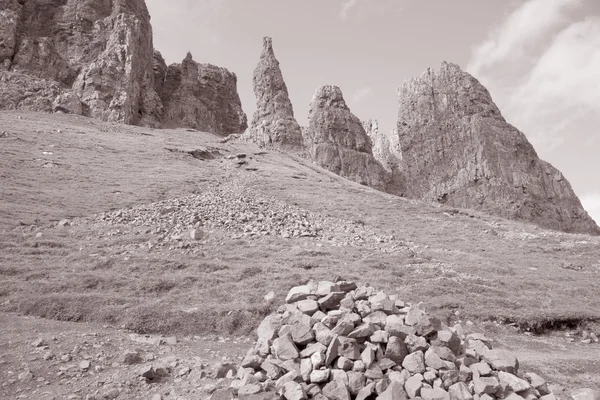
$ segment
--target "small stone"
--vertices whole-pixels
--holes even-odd
[[[354,330],[354,324],[349,318],[345,317],[338,321],[338,322],[334,328],[330,331],[335,335],[344,336],[346,336]]]
[[[209,399],[210,400],[234,400],[235,396],[234,392],[232,388],[223,388],[221,389],[216,389],[211,395]]]
[[[242,368],[252,368],[256,370],[260,369],[260,367],[264,360],[264,358],[259,355],[257,350],[253,349],[249,349],[241,364]]]
[[[403,340],[399,337],[395,336],[390,336],[388,342],[386,349],[385,357],[390,359],[395,362],[399,365],[403,364],[404,360],[408,356],[409,352],[407,347]],[[422,358],[423,354],[424,353],[420,352]]]
[[[460,382],[453,385],[449,388],[448,392],[450,396],[450,400],[473,400],[473,396],[471,394],[467,385],[463,382]]]
[[[192,229],[190,232],[190,236],[192,240],[196,240],[197,241],[201,240],[204,236],[204,232],[200,229]]]
[[[237,374],[236,365],[232,363],[218,363],[213,366],[212,376],[216,379],[225,378],[230,374],[234,374],[233,375]]]
[[[444,389],[438,388],[435,389],[431,388],[425,388],[421,389],[421,398],[424,400],[450,400],[450,396],[448,392],[447,393]]]
[[[330,366],[334,359],[338,357],[339,353],[339,349],[341,345],[339,338],[336,336],[331,342],[326,352],[324,366],[326,367]]]
[[[272,314],[264,318],[263,320],[257,329],[258,341],[262,341],[267,342],[271,341],[277,337],[277,333],[282,325],[282,320],[281,316],[276,314]]]
[[[365,371],[365,376],[369,379],[375,380],[380,379],[384,377],[383,371],[381,369],[378,365],[374,364]]]
[[[314,353],[321,352],[325,353],[328,347],[321,343],[317,342],[309,345],[303,350],[299,353],[301,358],[311,357]]]
[[[283,374],[282,368],[277,365],[270,360],[267,360],[261,364],[261,370],[264,371],[264,372],[268,379],[275,380],[281,377]]]
[[[356,372],[365,372],[366,368],[366,367],[363,361],[362,360],[358,360],[354,362],[352,370]],[[362,358],[362,353],[361,356]]]
[[[313,368],[312,362],[310,358],[303,358],[301,361],[300,367],[300,371],[303,381],[308,382],[310,381],[310,376],[312,372]]]
[[[378,326],[381,328],[385,328],[386,322],[387,314],[381,311],[375,311],[377,312],[372,312],[372,313],[363,318],[363,322],[368,323],[370,323]]]
[[[343,356],[341,356],[337,359],[336,366],[337,368],[346,371],[351,371],[354,366],[354,362],[351,360]]]
[[[328,347],[332,340],[335,336],[329,328],[322,323],[319,323],[314,324],[313,329],[315,333],[315,337],[318,342]]]
[[[308,300],[303,300],[296,303],[297,306],[300,311],[310,316],[311,316],[316,312],[319,310],[319,304],[316,300],[306,299]]]
[[[403,317],[396,315],[388,315],[386,318],[385,327],[385,331],[391,336],[398,336],[402,338],[406,337],[404,319]]]
[[[451,348],[450,349],[457,357],[460,353],[461,341],[459,337],[455,333],[448,330],[441,330],[437,332],[437,337],[432,343],[434,346]]]
[[[510,393],[504,397],[504,400],[525,400],[523,397],[515,393]]]
[[[376,329],[374,325],[370,323],[363,323],[357,327],[351,332],[348,335],[349,338],[361,339],[362,338],[367,338],[374,334],[376,331]]]
[[[359,345],[355,339],[348,338],[341,336],[337,338],[339,339],[340,345],[338,351],[338,356],[342,356],[354,361],[359,359],[361,356],[360,348]]]
[[[28,382],[32,381],[34,377],[32,373],[28,370],[26,370],[18,375],[17,378],[20,382]]]
[[[426,366],[430,367],[436,370],[442,369],[445,365],[443,360],[441,358],[434,350],[430,348],[425,353],[425,362]]]
[[[490,376],[492,372],[492,370],[488,363],[483,362],[479,362],[471,365],[469,367],[474,374],[478,374],[480,376]]]
[[[475,393],[480,395],[485,394],[483,393],[492,395],[496,393],[500,386],[499,381],[494,377],[475,377],[473,381]]]
[[[420,374],[416,374],[411,377],[407,379],[404,385],[405,390],[409,398],[412,399],[420,396],[420,392],[423,385],[423,381],[424,377]]]
[[[89,360],[82,360],[79,364],[79,368],[82,370],[87,371],[91,366],[91,364]]]
[[[483,357],[495,370],[507,372],[513,374],[518,374],[519,363],[517,359],[514,355],[507,351],[498,349],[488,350]]]
[[[278,388],[283,388],[286,383],[291,382],[295,382],[300,383],[302,380],[301,376],[299,372],[300,371],[292,370],[282,376],[275,382],[275,386]]]
[[[299,357],[299,353],[297,348],[292,339],[291,335],[285,335],[274,340],[272,347],[273,353],[275,357],[281,360],[291,360],[295,359]]]
[[[334,380],[328,383],[323,387],[322,392],[325,397],[330,400],[351,400],[350,394],[346,385],[342,382]]]
[[[356,395],[365,387],[366,383],[366,377],[364,373],[360,372],[349,371],[347,374],[348,378],[348,389],[352,395]]]
[[[380,330],[373,332],[373,335],[370,336],[369,341],[373,343],[387,343],[389,339],[389,335],[386,331]]]
[[[307,396],[305,392],[303,387],[299,383],[291,381],[293,382],[288,382],[283,385],[283,391],[284,397],[288,400],[306,400]]]
[[[335,369],[331,369],[330,374],[330,381],[336,380],[344,383],[344,385],[348,386],[348,376],[346,372],[342,370]]]
[[[392,368],[397,366],[397,364],[395,362],[388,358],[382,358],[378,363],[379,367],[384,371]]]
[[[141,363],[143,360],[139,353],[135,351],[126,351],[121,357],[121,363],[127,365],[132,365]]]
[[[47,346],[47,343],[41,338],[39,338],[37,339],[31,343],[32,346],[36,348]]]
[[[379,395],[378,400],[407,400],[407,394],[403,387],[400,383],[395,381],[391,381],[384,392]]]
[[[410,372],[411,374],[424,373],[426,369],[425,365],[424,356],[422,351],[417,351],[406,356],[402,362],[402,366]]]
[[[139,375],[142,377],[147,379],[148,380],[152,380],[157,376],[153,367],[149,365],[147,365],[140,368]]]
[[[530,383],[533,388],[539,391],[541,395],[546,395],[551,393],[548,389],[547,382],[540,376],[534,373],[529,372],[524,375],[525,379]]]
[[[263,390],[262,389],[261,385],[257,384],[249,384],[242,386],[238,391],[238,396],[241,400],[247,396],[251,396],[259,393]]]
[[[376,359],[376,355],[375,351],[372,346],[367,346],[363,351],[361,354],[361,359],[363,362],[366,368],[369,368],[374,363]]]
[[[335,309],[339,308],[340,303],[345,296],[345,292],[333,292],[318,300],[318,303],[321,310],[325,312]]]
[[[333,292],[339,292],[341,291],[339,285],[336,284],[332,282],[326,281],[322,281],[318,283],[317,292],[318,296],[326,296],[332,293]]]
[[[514,392],[519,392],[527,390],[531,388],[531,386],[529,382],[514,375],[503,371],[499,371],[498,374],[498,378],[502,386],[506,387]]]
[[[366,400],[370,398],[375,392],[375,383],[371,383],[367,385],[357,394],[357,395],[355,400]]]
[[[311,356],[311,360],[314,369],[317,369],[325,365],[325,353],[323,352],[317,352],[312,355]]]
[[[406,343],[409,352],[412,353],[417,351],[421,351],[425,352],[429,347],[427,340],[423,337],[412,334],[405,336],[404,342]]]
[[[307,285],[301,285],[303,286],[298,286],[291,288],[286,297],[286,303],[291,304],[289,303],[294,303],[306,299],[310,296],[314,294],[311,287]]]
[[[165,339],[165,343],[168,345],[172,345],[170,346],[177,345],[178,341],[176,337],[175,336],[171,336],[166,338]]]
[[[322,370],[313,370],[310,375],[310,382],[317,383],[323,383],[328,381],[330,377],[330,371],[329,369],[326,369]]]

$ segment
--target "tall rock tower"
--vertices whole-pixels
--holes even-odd
[[[439,72],[429,69],[419,77],[406,82],[398,89],[399,113],[397,126],[402,157],[402,168],[408,197],[441,202],[452,206],[478,209],[506,218],[532,222],[542,227],[570,232],[600,234],[600,229],[585,211],[570,185],[560,172],[548,163],[541,160],[523,133],[507,123],[492,100],[488,90],[472,76],[453,64],[443,63]]]
[[[350,180],[384,191],[388,188],[390,176],[373,156],[371,142],[360,120],[351,112],[344,99],[340,87],[327,85],[317,89],[313,97],[309,110],[309,126],[304,132],[304,141],[310,156],[318,165]]]
[[[257,108],[250,126],[242,136],[247,139],[260,145],[294,151],[303,149],[302,134],[301,129],[294,116],[293,109],[280,67],[273,50],[271,37],[264,37],[263,42],[263,48],[259,63],[254,71],[253,82],[254,91],[257,102]]]

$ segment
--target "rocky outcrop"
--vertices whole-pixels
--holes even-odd
[[[154,91],[152,73],[152,38],[149,13],[143,0],[120,0],[112,2],[103,2],[96,0],[52,0],[43,2],[31,1],[22,2],[2,0],[7,5],[0,18],[0,32],[3,44],[0,48],[0,62],[3,66],[2,76],[5,81],[30,80],[16,95],[18,101],[14,100],[8,104],[1,104],[2,108],[21,108],[51,111],[64,111],[78,113],[109,121],[119,121],[134,124],[156,125],[156,118],[160,113],[160,103]],[[68,100],[57,97],[51,102],[44,96],[37,96],[42,85],[44,94],[54,91],[57,86]],[[17,74],[32,77],[28,79],[11,76]]]
[[[505,121],[486,88],[473,77],[453,64],[443,63],[439,71],[428,70],[420,77],[407,81],[398,89],[399,109],[398,131],[402,157],[402,168],[409,197],[441,202],[452,206],[478,209],[506,218],[532,222],[542,227],[572,232],[600,234],[600,229],[588,215],[566,179],[551,165],[539,159],[534,149],[521,132]]]
[[[372,153],[376,160],[389,172],[399,167],[402,159],[397,131],[396,129],[389,132],[381,132],[379,129],[379,122],[375,119],[369,119],[362,122],[364,128],[372,143]]]
[[[304,142],[311,158],[320,166],[348,179],[381,190],[386,190],[390,178],[382,166],[373,158],[371,142],[365,131],[361,122],[350,110],[344,99],[340,88],[328,85],[317,89],[309,108],[309,125],[304,132]]]
[[[0,82],[0,109],[23,109],[39,111],[75,113],[104,120],[149,126],[190,127],[222,134],[243,132],[247,125],[236,88],[237,82],[236,76],[225,69],[206,64],[198,64],[187,57],[181,65],[167,67],[160,53],[153,51],[151,20],[144,0],[52,0],[40,1],[0,0]]]
[[[267,146],[289,150],[301,150],[303,146],[301,129],[294,116],[293,109],[280,67],[273,50],[271,37],[264,37],[263,42],[263,48],[259,63],[254,71],[253,82],[254,91],[257,101],[257,106],[250,126],[243,136],[247,140],[254,142],[262,146]]]
[[[194,61],[190,52],[181,64],[172,64],[167,68],[159,52],[155,52],[154,59],[154,72],[156,88],[164,108],[163,124],[167,127],[191,127],[200,130],[225,135],[244,132],[247,127],[247,118],[241,107],[241,103],[237,90],[237,76],[226,69],[209,64],[200,64]]]

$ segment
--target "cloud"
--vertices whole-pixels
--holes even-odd
[[[467,70],[487,86],[508,121],[524,132],[537,149],[544,153],[548,153],[560,147],[568,139],[579,139],[583,142],[596,134],[595,128],[600,122],[600,18],[593,17],[577,20],[568,13],[584,4],[582,0],[529,0],[516,9],[473,51]]]
[[[357,104],[361,102],[366,98],[372,94],[372,88],[370,87],[363,87],[352,94],[351,99],[354,104]]]
[[[581,196],[580,199],[583,206],[591,217],[596,221],[596,223],[600,224],[600,192],[594,192]]]
[[[402,10],[405,0],[343,0],[342,3],[339,15],[342,20],[347,20],[351,17],[355,17],[362,20],[372,15],[379,15],[391,12],[398,12]]]

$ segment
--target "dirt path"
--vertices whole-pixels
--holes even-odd
[[[159,393],[163,399],[195,399],[207,397],[211,389],[222,380],[212,379],[216,366],[226,362],[237,365],[250,344],[250,338],[179,337],[172,343],[173,338],[138,335],[122,330],[79,323],[69,323],[0,313],[0,374],[3,378],[0,384],[0,399],[114,399],[155,399]],[[149,382],[141,376],[142,370],[149,367],[158,370],[163,367],[167,375]],[[137,353],[140,360],[130,365],[124,360],[127,352],[132,360]]]

